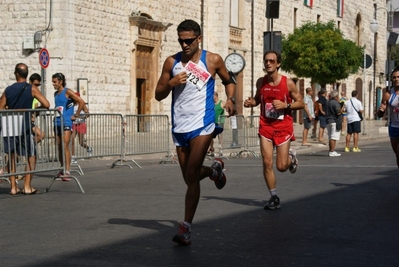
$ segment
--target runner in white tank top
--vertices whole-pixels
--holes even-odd
[[[187,245],[191,244],[190,236],[191,226],[200,196],[200,180],[207,177],[214,181],[217,188],[222,189],[226,183],[226,178],[223,172],[224,164],[221,159],[216,159],[210,168],[202,165],[208,148],[215,132],[214,113],[214,103],[213,98],[216,73],[220,77],[224,85],[227,98],[225,107],[230,117],[235,114],[233,100],[235,87],[234,82],[226,68],[223,59],[217,54],[199,49],[199,45],[202,40],[201,29],[198,23],[192,20],[184,20],[177,28],[178,38],[182,51],[167,58],[164,63],[162,73],[156,86],[155,97],[158,101],[165,99],[172,92],[172,133],[180,166],[187,189],[185,196],[185,210],[184,221],[179,224],[179,230],[172,240],[182,245]]]

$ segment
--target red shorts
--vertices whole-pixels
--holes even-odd
[[[87,132],[87,127],[86,123],[82,123],[78,124],[73,124],[73,128],[72,128],[74,132],[76,129],[77,133],[82,134],[86,134]]]
[[[275,146],[279,146],[287,142],[291,141],[295,141],[295,137],[293,131],[293,126],[292,129],[275,129],[275,127],[269,126],[263,126],[259,128],[259,137],[262,137],[273,143]]]

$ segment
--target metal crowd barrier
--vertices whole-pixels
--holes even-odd
[[[44,110],[46,109],[28,109],[24,110],[1,110],[1,128],[2,142],[0,142],[1,164],[0,179],[10,182],[9,177],[11,176],[22,177],[29,173],[33,174],[47,172],[65,173],[65,159],[63,156],[63,168],[58,159],[59,151],[56,142],[56,133],[54,132],[53,121],[54,117],[60,115],[58,110],[54,109]],[[23,151],[30,151],[35,151],[36,163],[36,167],[32,170],[24,169],[28,160],[27,156],[22,156]],[[10,172],[12,154],[17,162],[14,174]],[[78,178],[68,175],[70,176],[63,176],[74,179],[83,194],[84,192]],[[55,174],[52,181],[45,191],[49,191],[53,183],[58,178]],[[33,114],[37,114],[35,121],[35,129],[32,124]],[[14,147],[18,148],[17,144],[20,144],[20,149],[12,149]],[[64,150],[64,144],[62,141],[62,154]],[[62,139],[64,134],[62,130],[60,134]],[[43,137],[41,141],[37,140],[39,136]],[[8,151],[11,153],[6,153],[5,150],[8,146]],[[41,134],[36,131],[39,127]],[[61,129],[63,124],[63,120],[61,120]],[[20,155],[18,158],[15,154]]]
[[[125,133],[124,154],[127,155],[132,155],[162,153],[166,153],[168,158],[171,158],[170,153],[170,139],[171,137],[169,119],[167,115],[126,115],[125,118],[126,125],[124,135]],[[139,166],[136,162],[135,164]]]
[[[223,125],[222,140],[220,144],[218,136],[214,140],[214,146],[216,153],[221,157],[226,157],[223,153],[224,149],[229,149],[238,150],[245,147],[245,120],[243,115],[230,116],[232,117],[223,116],[220,121],[224,121]],[[233,152],[230,156],[234,156],[237,153]]]
[[[142,168],[137,162],[131,159],[127,161],[126,156],[159,153],[165,152],[169,158],[170,152],[170,126],[168,116],[164,115],[127,115],[123,117],[121,114],[97,114],[91,113],[87,115],[82,115],[75,121],[74,130],[71,139],[71,149],[74,160],[77,160],[71,165],[78,168],[77,172],[82,175],[84,174],[82,169],[78,163],[81,160],[88,158],[109,157],[116,156],[120,157],[112,164],[111,168],[118,166],[127,166],[131,168],[133,167],[126,162],[133,162],[137,167]]]
[[[252,148],[256,147],[257,148],[261,147],[260,146],[260,142],[258,134],[259,128],[259,124],[260,116],[258,115],[256,116],[249,116],[247,117],[245,122],[246,132],[246,138],[245,145],[246,143],[245,151],[251,153],[254,157],[258,158],[259,156]]]

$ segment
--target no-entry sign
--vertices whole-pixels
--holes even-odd
[[[46,48],[42,48],[39,53],[39,62],[42,68],[44,68],[44,69],[48,67],[50,62],[50,56],[48,50]]]

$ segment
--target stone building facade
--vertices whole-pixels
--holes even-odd
[[[374,35],[369,28],[369,24],[374,16],[374,3],[379,7],[386,7],[386,0],[343,1],[329,0],[314,0],[311,7],[304,4],[303,0],[279,0],[279,19],[265,19],[266,4],[264,0],[202,0],[195,2],[184,0],[157,1],[153,0],[124,1],[120,0],[19,0],[15,1],[5,0],[0,3],[0,36],[3,41],[0,47],[0,92],[14,81],[13,69],[16,63],[25,62],[30,68],[30,73],[39,72],[45,79],[42,90],[53,103],[53,89],[50,78],[54,73],[61,72],[66,76],[68,88],[79,90],[84,99],[88,102],[91,112],[133,114],[170,114],[170,98],[158,103],[154,98],[154,90],[164,61],[166,57],[181,50],[177,40],[176,27],[184,19],[195,19],[203,28],[203,48],[218,53],[224,58],[233,51],[242,54],[246,60],[246,68],[237,76],[237,108],[240,114],[248,115],[251,111],[242,108],[242,101],[256,90],[254,84],[257,78],[264,75],[262,68],[263,42],[264,31],[279,31],[284,35],[292,32],[306,21],[335,21],[346,37],[362,46],[366,45],[366,52],[375,59],[375,67],[367,68],[364,74],[360,67],[359,72],[333,85],[329,85],[327,89],[338,88],[350,96],[350,91],[355,89],[360,90],[366,111],[366,118],[373,118],[378,93],[376,87],[385,87],[385,81],[381,76],[385,72],[386,46],[387,35],[386,29],[387,13],[383,10],[378,10],[379,31]],[[49,51],[50,63],[46,69],[42,69],[39,63],[39,50],[44,47]],[[298,87],[302,92],[306,86],[313,86],[318,90],[318,85],[310,85],[310,80],[285,73],[297,82]],[[339,2],[344,2],[343,16],[338,16]],[[216,91],[223,91],[223,87],[218,79]],[[256,107],[254,114],[259,113]]]

